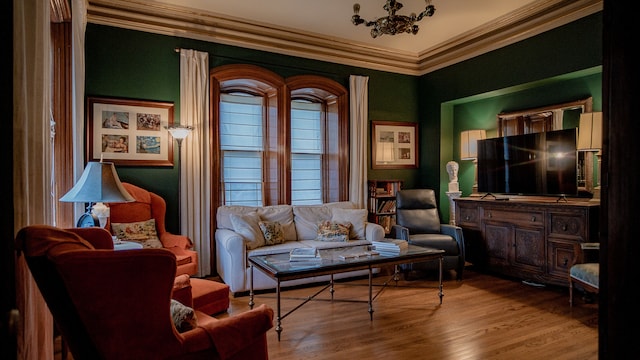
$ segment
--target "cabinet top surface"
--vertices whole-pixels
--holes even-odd
[[[491,197],[484,198],[472,196],[473,197],[466,197],[454,198],[453,200],[457,202],[476,203],[480,203],[484,205],[492,205],[513,206],[524,205],[535,206],[535,205],[547,207],[553,206],[564,207],[572,206],[577,207],[599,207],[600,203],[591,201],[587,199],[577,199],[557,200],[557,198],[551,197],[535,197],[513,196],[514,197],[501,196],[497,197],[501,200],[497,200]]]

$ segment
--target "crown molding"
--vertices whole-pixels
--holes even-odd
[[[522,40],[602,10],[602,0],[541,0],[504,16],[493,22],[474,29],[436,47],[417,53],[398,51],[347,40],[264,23],[252,22],[242,19],[200,10],[153,2],[143,2],[135,0],[89,0],[87,11],[87,22],[171,36],[181,37],[259,50],[377,70],[410,75],[422,75],[453,64]]]

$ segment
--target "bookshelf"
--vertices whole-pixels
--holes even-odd
[[[403,181],[401,180],[368,180],[369,201],[368,202],[368,221],[380,224],[385,229],[385,233],[389,234],[392,226],[396,224],[396,192],[401,189]]]

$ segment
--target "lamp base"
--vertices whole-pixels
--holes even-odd
[[[76,226],[80,228],[92,227],[96,227],[100,226],[100,222],[98,217],[95,215],[89,212],[87,212],[82,215],[79,219]]]

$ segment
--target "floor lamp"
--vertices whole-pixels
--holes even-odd
[[[178,171],[178,204],[179,208],[178,215],[178,222],[179,230],[181,227],[181,168],[182,164],[181,157],[181,150],[182,142],[189,134],[193,129],[193,127],[186,125],[172,125],[167,127],[167,129],[171,135],[176,141],[178,145],[179,160]]]

